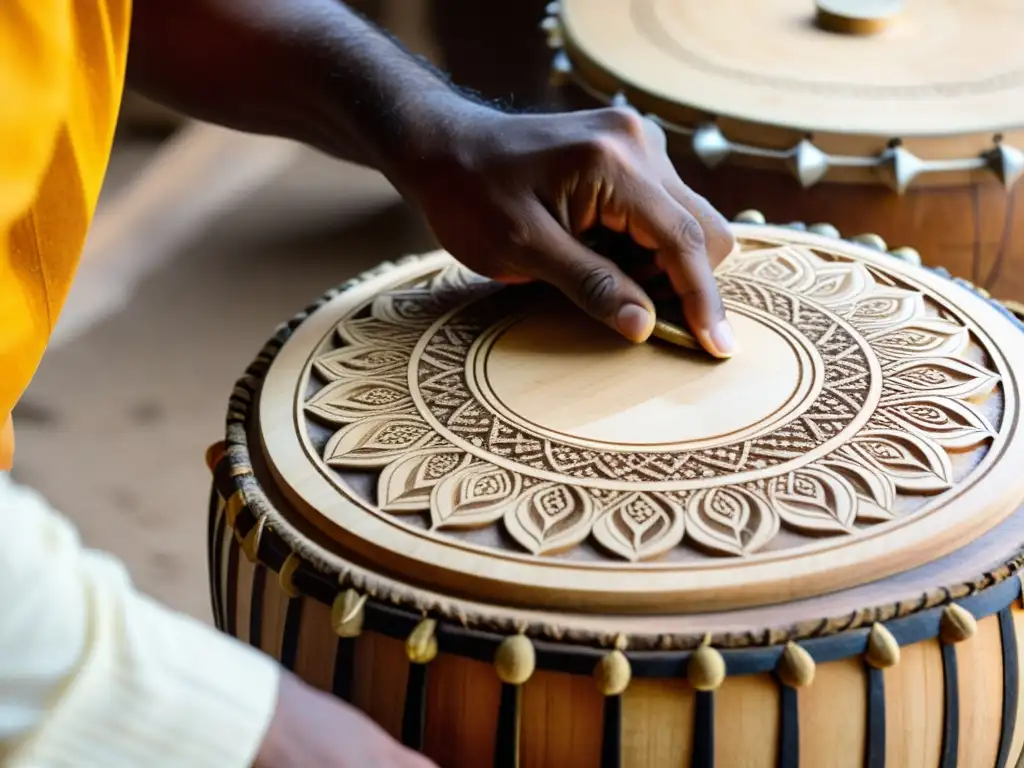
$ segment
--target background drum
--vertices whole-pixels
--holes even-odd
[[[1021,410],[1024,334],[1012,316],[962,285],[857,245],[782,228],[737,226],[738,247],[718,275],[742,351],[728,362],[658,343],[631,346],[543,287],[500,288],[463,270],[444,252],[386,266],[331,292],[278,331],[238,383],[230,402],[226,439],[208,452],[214,478],[209,531],[212,598],[219,627],[272,655],[311,683],[355,703],[397,737],[446,766],[870,766],[987,768],[1015,764],[1024,742],[1019,661],[1024,633],[1018,547],[1024,539]]]
[[[575,106],[627,102],[656,117],[667,130],[682,177],[730,217],[754,204],[773,221],[832,222],[846,235],[877,233],[885,244],[915,246],[936,266],[942,266],[1002,299],[1024,301],[1024,210],[1015,190],[1024,165],[1024,9],[1012,0],[878,0],[820,0],[739,0],[703,3],[684,0],[562,0],[551,5],[544,26],[556,52],[553,69],[565,100]]]

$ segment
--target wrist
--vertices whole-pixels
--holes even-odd
[[[401,192],[417,196],[424,187],[454,171],[473,167],[479,144],[478,140],[483,125],[496,124],[506,117],[503,113],[491,107],[474,101],[453,90],[442,92],[421,92],[411,94],[396,107],[396,118],[402,125],[401,138],[393,143],[385,155],[386,169],[382,169]]]

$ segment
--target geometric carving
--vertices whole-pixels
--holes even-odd
[[[694,407],[667,383],[654,400],[659,407],[648,433],[663,428],[656,415],[662,411],[675,433],[648,444],[625,436],[644,416],[621,417],[633,405],[608,401],[602,414],[582,413],[589,400],[570,396],[553,406],[572,413],[536,414],[520,406],[525,396],[543,402],[545,381],[521,373],[529,361],[514,335],[547,300],[498,288],[454,264],[418,282],[375,295],[366,311],[349,315],[337,325],[332,341],[309,361],[317,387],[311,395],[299,394],[301,413],[331,432],[318,455],[327,469],[377,469],[377,507],[399,522],[419,514],[431,537],[459,536],[461,531],[498,526],[504,534],[487,544],[545,558],[576,549],[589,540],[589,555],[630,562],[647,561],[686,551],[703,558],[756,558],[759,552],[798,547],[824,537],[852,537],[895,522],[914,499],[950,489],[956,480],[952,453],[983,449],[997,433],[982,405],[998,389],[999,375],[965,353],[971,343],[971,331],[946,311],[940,318],[921,291],[878,283],[876,267],[808,246],[741,239],[741,248],[716,273],[728,311],[775,346],[771,363],[789,359],[798,375],[746,423],[717,430],[697,417],[728,422],[728,406],[718,416],[671,409]],[[743,353],[718,369],[699,356],[673,359],[671,371],[693,371],[693,386],[738,369]],[[613,417],[621,438],[610,442],[600,432]],[[521,377],[512,398],[502,377]],[[741,393],[759,386],[756,380],[735,383]],[[658,379],[653,367],[643,381]]]

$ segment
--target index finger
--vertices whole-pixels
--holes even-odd
[[[725,314],[724,308],[708,255],[704,231],[698,219],[667,193],[663,193],[642,210],[630,213],[629,231],[637,243],[656,251],[656,264],[668,275],[675,292],[681,300],[683,313],[690,328],[705,349],[715,357],[726,358],[731,356],[736,346],[734,334]]]

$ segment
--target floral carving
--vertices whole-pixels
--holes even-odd
[[[568,549],[580,543],[589,535],[596,516],[596,506],[592,497],[584,489],[559,483],[543,483],[532,488],[513,506],[509,506],[504,517],[505,528],[522,547],[534,554],[551,554]]]
[[[593,535],[597,541],[611,552],[631,561],[645,560],[661,555],[675,547],[681,542],[684,532],[684,517],[678,505],[670,499],[660,495],[633,492],[608,507],[594,526]]]
[[[756,552],[773,538],[779,530],[780,517],[762,495],[740,486],[701,490],[690,495],[686,508],[687,533],[699,545],[716,554],[741,556]]]
[[[883,276],[878,267],[821,255],[805,247],[749,241],[720,269],[719,280],[726,302],[751,306],[778,319],[808,339],[823,363],[821,392],[810,406],[758,437],[708,449],[623,451],[565,443],[505,419],[475,393],[468,350],[509,311],[500,301],[478,299],[492,295],[496,287],[454,264],[421,282],[375,296],[367,312],[344,320],[336,329],[336,342],[310,361],[320,387],[302,402],[307,415],[334,430],[322,449],[323,462],[333,468],[378,469],[377,506],[391,514],[425,514],[434,532],[497,525],[525,552],[544,557],[572,549],[589,539],[610,556],[633,562],[654,559],[682,546],[716,557],[751,557],[778,546],[782,527],[789,538],[854,535],[861,527],[882,525],[898,516],[897,495],[936,494],[955,483],[949,452],[979,449],[996,436],[997,429],[976,406],[999,387],[999,375],[962,354],[971,341],[969,331],[948,313],[938,317],[921,294]],[[819,459],[802,460],[813,450]]]

